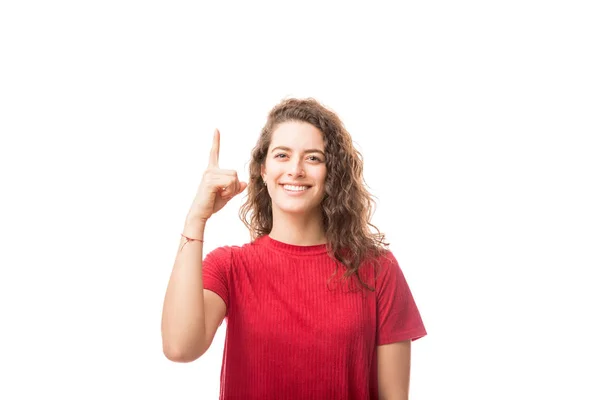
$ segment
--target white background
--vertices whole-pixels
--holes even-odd
[[[366,181],[379,204],[373,221],[385,234],[408,280],[430,335],[413,343],[411,399],[599,399],[598,278],[592,278],[600,266],[600,148],[597,141],[600,133],[600,15],[590,1],[420,1],[409,4],[306,2],[176,2],[106,1],[4,1],[0,7],[0,203],[0,312],[0,399],[217,399],[225,323],[207,355],[191,364],[175,364],[162,355],[160,325],[163,299],[185,217],[206,164],[214,128],[222,130],[220,164],[246,177],[250,153],[270,108],[286,96],[313,96],[339,113],[364,157]],[[205,250],[248,241],[248,234],[236,215],[242,199],[237,197],[209,222]]]

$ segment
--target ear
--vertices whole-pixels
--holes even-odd
[[[264,177],[266,173],[266,170],[264,162],[262,165],[261,163],[261,177],[265,178]]]

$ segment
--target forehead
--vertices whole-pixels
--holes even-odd
[[[292,149],[302,150],[305,149],[319,149],[324,151],[324,147],[323,134],[319,129],[308,123],[295,121],[289,121],[278,125],[272,135],[271,142],[269,148],[280,146],[290,147]]]

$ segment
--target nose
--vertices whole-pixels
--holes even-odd
[[[302,164],[302,160],[301,159],[294,162],[293,161],[289,163],[288,176],[293,177],[300,176],[304,176],[305,172]]]

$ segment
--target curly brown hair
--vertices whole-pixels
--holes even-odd
[[[385,236],[370,221],[375,208],[375,202],[366,187],[363,175],[363,161],[361,153],[355,149],[352,139],[338,115],[313,98],[300,99],[290,98],[282,101],[271,110],[256,145],[252,151],[249,170],[250,176],[246,201],[240,209],[239,217],[249,230],[252,240],[270,233],[273,226],[271,198],[261,178],[261,167],[265,162],[273,132],[279,124],[290,121],[306,122],[319,129],[323,135],[326,158],[326,168],[325,195],[321,204],[328,254],[344,266],[346,270],[342,278],[346,279],[355,276],[363,287],[373,291],[361,278],[358,271],[363,262],[368,259],[375,260],[386,252],[389,244],[384,242]],[[370,227],[374,228],[375,232],[371,232]],[[333,276],[337,274],[337,266]]]

